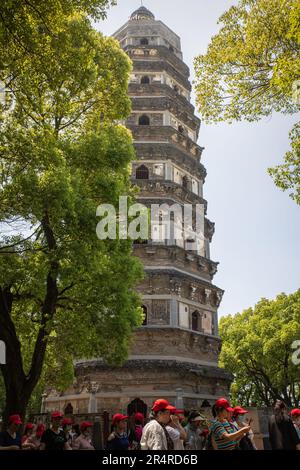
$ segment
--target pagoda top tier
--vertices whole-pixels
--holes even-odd
[[[143,6],[134,11],[127,22],[112,35],[120,42],[121,46],[125,51],[127,47],[134,46],[165,46],[179,58],[182,60],[181,42],[180,37],[161,21],[156,19],[153,13]]]
[[[149,11],[146,7],[142,6],[141,7],[133,12],[130,18],[132,20],[155,20],[155,17],[152,12]]]

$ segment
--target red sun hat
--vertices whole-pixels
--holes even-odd
[[[171,405],[170,404],[167,400],[163,399],[158,399],[153,403],[152,410],[153,411],[156,413],[160,411],[168,410],[170,411],[174,410],[175,407]]]
[[[181,414],[184,414],[184,410],[180,410],[173,406],[170,407],[173,409],[170,409],[170,413],[173,414],[179,414],[177,415]]]
[[[39,439],[43,434],[45,430],[45,426],[41,423],[37,425],[36,434],[36,435]]]
[[[80,430],[83,431],[90,427],[93,427],[93,423],[91,422],[85,421],[83,422],[82,422],[80,426]]]
[[[300,418],[300,409],[293,409],[290,414],[291,414],[292,417],[295,417],[299,416]]]
[[[231,407],[229,401],[224,398],[219,398],[221,399],[216,400],[215,405],[217,408],[223,408],[227,411],[232,412],[234,412],[234,409]]]
[[[21,425],[22,423],[22,419],[21,421],[20,415],[16,414],[17,415],[13,415],[9,416],[9,422],[10,424]]]
[[[63,418],[63,413],[59,411],[53,411],[51,414],[51,419]]]
[[[25,431],[30,430],[32,430],[34,427],[35,426],[31,423],[27,423],[25,427]]]
[[[241,415],[246,414],[249,412],[243,408],[239,406],[237,406],[233,408],[235,416],[236,415]]]
[[[144,420],[144,415],[141,413],[137,412],[136,414],[135,412],[134,420],[137,421],[142,422],[143,424]]]
[[[66,426],[71,425],[73,424],[73,420],[69,418],[64,418],[62,422],[62,426]]]
[[[118,413],[114,415],[112,419],[112,425],[115,426],[117,422],[123,421],[128,419],[128,416],[126,415],[120,414],[122,413]]]

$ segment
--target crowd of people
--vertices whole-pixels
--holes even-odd
[[[134,450],[190,451],[205,450],[257,450],[251,425],[251,419],[247,419],[247,410],[239,406],[233,408],[225,398],[219,398],[212,407],[212,416],[209,418],[195,410],[190,411],[180,410],[173,406],[166,399],[158,399],[153,404],[151,412],[146,423],[145,416],[141,413],[136,413],[131,417],[118,413],[112,417],[112,428],[104,448],[109,451]],[[6,431],[0,433],[0,450],[95,450],[92,440],[93,423],[85,421],[78,425],[58,411],[54,411],[51,415],[51,425],[47,430],[42,423],[37,424],[27,423],[24,427],[23,436],[20,432],[22,422],[19,415],[13,415],[9,417],[9,423]],[[293,409],[289,415],[284,402],[278,401],[275,406],[274,412],[269,421],[269,429],[270,445],[273,450],[282,449],[289,449],[300,450],[300,409]]]

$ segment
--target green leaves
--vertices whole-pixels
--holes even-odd
[[[141,263],[132,256],[132,246],[128,240],[100,241],[96,235],[96,208],[102,203],[118,204],[119,195],[134,195],[130,182],[130,164],[134,157],[131,133],[116,122],[125,119],[130,112],[130,101],[127,94],[128,79],[131,68],[130,62],[115,40],[103,36],[91,27],[87,14],[102,16],[109,1],[54,1],[6,3],[0,28],[0,49],[3,61],[0,76],[15,104],[0,115],[0,166],[1,170],[0,193],[0,295],[4,290],[11,302],[8,314],[0,309],[0,337],[6,331],[8,318],[12,320],[16,333],[15,343],[20,341],[22,356],[19,360],[18,369],[24,370],[25,382],[21,373],[12,383],[22,383],[24,395],[30,396],[38,383],[64,388],[73,380],[72,359],[100,356],[115,364],[119,364],[126,359],[132,333],[142,322],[141,301],[134,288],[143,275]],[[7,20],[16,29],[13,34],[7,25]],[[16,357],[9,357],[12,364]],[[14,374],[12,366],[9,373]]]
[[[290,405],[297,405],[300,400],[300,367],[293,363],[292,358],[293,351],[292,343],[300,338],[300,290],[290,295],[281,294],[274,300],[262,299],[253,309],[249,309],[235,315],[222,318],[220,322],[220,333],[223,343],[220,359],[222,366],[234,373],[235,379],[231,392],[235,401],[241,402],[248,406],[253,402],[270,407],[275,399],[282,399]]]
[[[284,159],[284,163],[274,168],[269,169],[269,173],[273,178],[275,183],[278,187],[284,191],[290,191],[289,196],[298,204],[300,204],[300,123],[297,123],[292,130],[290,134],[291,146],[291,150],[287,152]]]
[[[298,112],[300,108],[300,100],[295,98],[294,88],[296,82],[300,80],[300,42],[299,27],[300,9],[298,0],[241,0],[238,5],[230,8],[220,19],[221,28],[218,34],[213,37],[206,53],[195,58],[196,86],[196,99],[199,111],[205,121],[209,123],[223,121],[231,122],[243,120],[256,121],[275,112],[290,114]],[[292,152],[287,154],[284,166],[270,171],[280,189],[293,189],[292,197],[298,204],[299,168],[294,147],[296,143],[295,132],[292,136]]]

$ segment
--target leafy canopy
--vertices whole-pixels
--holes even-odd
[[[293,343],[300,340],[300,289],[292,295],[281,294],[274,300],[262,299],[254,308],[250,308],[240,313],[221,318],[220,323],[220,335],[223,342],[220,360],[222,366],[232,372],[235,378],[231,391],[233,399],[237,403],[247,406],[254,402],[259,406],[272,406],[276,399],[282,399],[290,406],[298,406],[300,402],[300,368],[293,359],[294,350]]]
[[[16,397],[29,397],[40,378],[62,389],[72,380],[72,358],[101,356],[110,362],[120,364],[126,358],[133,330],[141,324],[142,312],[135,286],[142,276],[142,266],[133,256],[130,241],[120,240],[100,241],[96,235],[96,207],[102,203],[117,204],[120,195],[134,196],[130,184],[130,164],[135,156],[130,133],[119,122],[130,114],[130,101],[127,94],[128,79],[131,69],[130,61],[114,39],[105,37],[93,29],[87,16],[104,17],[109,1],[6,1],[1,9],[0,34],[0,79],[5,87],[5,96],[0,109],[0,293],[8,308],[0,312],[0,336],[8,345],[8,365],[2,368],[5,384]]]
[[[198,108],[204,120],[210,122],[226,121],[230,122],[243,120],[256,121],[275,112],[290,114],[298,112],[300,107],[300,3],[296,0],[241,0],[237,6],[232,6],[219,20],[221,27],[219,33],[212,38],[206,54],[195,57],[196,87],[196,96]],[[294,147],[299,147],[299,126],[296,125],[291,135],[292,141],[292,150],[285,157],[285,164],[270,171],[277,185],[284,190],[291,189],[291,196],[299,203],[300,198],[299,153]]]

